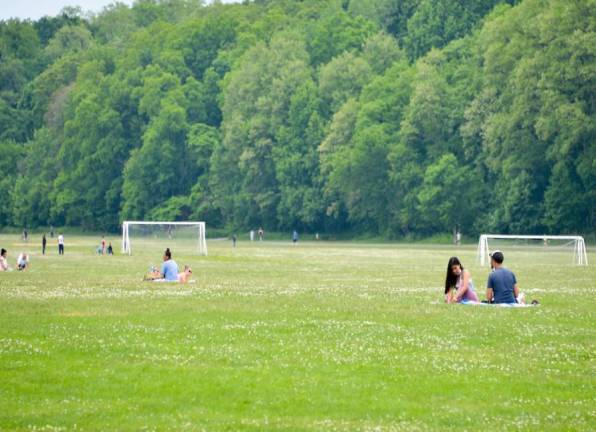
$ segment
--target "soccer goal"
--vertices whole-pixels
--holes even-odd
[[[122,227],[122,252],[131,255],[134,247],[136,251],[152,251],[169,248],[176,254],[182,253],[207,255],[206,230],[205,222],[157,222],[135,221],[124,221]]]
[[[478,259],[481,266],[489,265],[490,259],[489,254],[491,250],[503,249],[523,251],[529,254],[535,254],[541,252],[545,252],[554,253],[572,256],[572,263],[576,265],[587,266],[588,262],[585,242],[582,236],[531,235],[504,235],[482,234],[479,239],[477,254]]]

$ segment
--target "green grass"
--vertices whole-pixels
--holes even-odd
[[[136,256],[101,257],[93,254],[100,237],[66,237],[66,256],[59,257],[53,242],[47,256],[40,256],[38,244],[21,245],[16,235],[1,235],[0,246],[8,248],[12,267],[20,249],[33,251],[31,271],[0,273],[0,430],[362,430],[381,431],[466,430],[594,430],[596,426],[596,370],[595,366],[596,256],[590,253],[591,268],[570,266],[571,256],[558,252],[506,250],[506,264],[515,271],[525,294],[542,302],[540,307],[523,309],[444,305],[441,293],[447,259],[456,253],[470,270],[481,296],[488,272],[475,264],[475,247],[311,242],[292,247],[288,242],[240,243],[235,250],[228,241],[210,241],[208,257],[173,255],[179,264],[192,264],[197,283],[184,286],[140,281],[149,264],[158,264],[161,251],[138,247]]]

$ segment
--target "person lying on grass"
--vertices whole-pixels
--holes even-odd
[[[178,274],[178,282],[183,283],[185,283],[184,284],[188,282],[191,276],[192,272],[190,266],[186,265],[185,264],[183,272]]]
[[[478,297],[474,290],[472,279],[469,271],[464,269],[460,261],[457,257],[451,257],[448,262],[445,284],[445,301],[450,304],[455,303],[460,303],[465,301],[472,302],[479,302]]]

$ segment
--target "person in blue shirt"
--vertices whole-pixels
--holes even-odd
[[[178,265],[172,258],[171,252],[169,248],[167,248],[164,253],[163,259],[163,263],[159,272],[156,268],[152,268],[148,275],[144,278],[145,280],[160,281],[171,281],[178,282]]]
[[[178,281],[178,267],[177,263],[173,260],[171,256],[171,252],[168,247],[164,253],[163,260],[164,261],[161,267],[161,277],[167,281]]]
[[[488,277],[487,286],[487,301],[490,303],[502,304],[503,303],[513,304],[518,302],[523,303],[523,296],[520,296],[520,292],[515,275],[508,269],[503,266],[504,256],[501,251],[495,251],[490,255],[491,259],[491,267],[493,270]]]

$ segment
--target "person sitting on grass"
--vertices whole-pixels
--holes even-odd
[[[26,270],[28,267],[28,263],[29,259],[27,254],[23,252],[18,256],[17,261],[17,270],[22,271]]]
[[[487,283],[487,291],[486,295],[488,303],[503,304],[525,304],[525,296],[521,293],[515,276],[513,272],[503,266],[504,256],[502,252],[497,250],[490,254],[491,260],[491,267],[493,270],[489,275]]]
[[[444,293],[446,303],[478,302],[479,300],[477,295],[474,290],[473,283],[469,271],[465,270],[457,257],[451,257],[448,262]]]
[[[178,265],[172,258],[171,252],[169,248],[167,248],[164,253],[163,259],[163,263],[161,267],[161,271],[152,270],[146,278],[147,279],[155,281],[178,281]]]
[[[184,270],[183,272],[178,274],[178,280],[179,282],[184,284],[188,282],[190,277],[192,273],[190,266],[186,265],[184,266]]]
[[[0,272],[8,271],[10,270],[8,265],[7,256],[7,250],[3,248],[2,248],[0,252]]]

